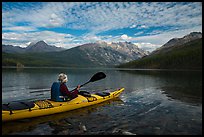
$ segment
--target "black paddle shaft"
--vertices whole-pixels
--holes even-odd
[[[102,79],[106,77],[106,76],[103,72],[99,72],[95,74],[94,74],[91,79],[87,82],[79,86],[81,87],[91,82],[97,81]],[[74,91],[76,89],[75,87]]]

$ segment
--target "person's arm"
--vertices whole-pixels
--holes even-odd
[[[77,95],[75,94],[78,94],[79,93],[80,85],[78,85],[76,89],[70,93]]]
[[[65,95],[71,96],[71,92],[70,92],[65,84],[61,84],[60,89],[60,90],[64,96]]]
[[[80,89],[80,85],[78,85],[77,88],[78,91]]]
[[[80,86],[79,84],[75,90],[71,92],[71,96],[74,98],[78,96],[77,95],[79,92]]]

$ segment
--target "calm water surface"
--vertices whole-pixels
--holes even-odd
[[[82,88],[82,90],[86,90],[92,93],[107,90],[113,90],[122,87],[126,88],[119,98],[96,105],[64,113],[36,118],[21,120],[13,122],[2,123],[2,134],[5,135],[11,134],[16,135],[85,135],[103,135],[116,134],[120,135],[125,134],[148,135],[202,135],[202,71],[176,71],[154,70],[127,70],[105,69],[79,69],[59,68],[55,69],[43,68],[27,68],[22,70],[10,69],[2,69],[2,103],[5,103],[13,101],[32,100],[51,98],[49,90],[53,82],[56,81],[60,72],[64,72],[68,74],[68,78],[69,80],[67,84],[70,90],[74,88],[79,84],[82,84],[86,82],[97,72],[102,71],[106,74],[106,78],[89,84]]]

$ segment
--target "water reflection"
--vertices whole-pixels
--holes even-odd
[[[132,70],[130,71],[121,71],[123,72],[136,75],[137,77],[141,75],[145,75],[150,77],[154,77],[154,81],[159,83],[157,86],[157,90],[162,92],[162,94],[165,94],[168,98],[173,99],[174,99],[197,105],[198,104],[202,104],[202,71],[177,71],[151,70]]]
[[[169,98],[179,100],[185,102],[190,103],[194,105],[198,105],[202,104],[202,95],[199,95],[203,93],[202,92],[201,93],[199,89],[197,92],[197,89],[188,88],[184,87],[161,87],[161,89],[163,92],[163,94],[166,94]]]

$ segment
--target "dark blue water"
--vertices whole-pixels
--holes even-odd
[[[9,69],[2,69],[2,102],[5,103],[13,101],[28,100],[33,100],[50,98],[50,92],[49,90],[52,82],[56,81],[59,73],[64,72],[68,74],[68,84],[69,89],[75,88],[78,84],[82,84],[86,82],[97,72],[102,71],[106,74],[106,78],[89,84],[82,88],[82,90],[86,90],[92,93],[99,91],[109,90],[113,90],[121,87],[125,87],[125,92],[123,92],[119,98],[100,104],[85,108],[59,114],[48,116],[5,123],[2,123],[2,134],[27,135],[93,135],[121,135],[125,134],[148,135],[202,135],[202,71],[177,71],[155,70],[123,70],[95,68],[93,69],[76,69],[60,68],[56,69],[40,68],[28,68],[23,70]]]

